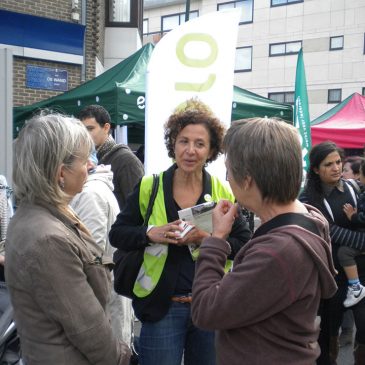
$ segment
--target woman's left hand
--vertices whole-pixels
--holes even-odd
[[[232,230],[232,226],[238,214],[238,204],[234,204],[227,200],[221,200],[214,209],[212,216],[213,229],[212,236],[217,238],[226,239],[231,231]]]
[[[194,227],[191,231],[182,238],[178,239],[176,243],[178,245],[182,245],[195,244],[200,245],[203,239],[211,235],[207,232],[196,227]]]

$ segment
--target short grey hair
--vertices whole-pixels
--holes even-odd
[[[242,183],[243,179],[248,176],[252,177],[261,193],[264,200],[279,203],[287,203],[293,201],[297,198],[300,188],[302,176],[302,157],[301,146],[298,133],[294,127],[279,119],[257,118],[250,118],[241,120],[234,122],[227,132],[224,141],[224,149],[226,156],[228,167],[236,183],[238,184]]]
[[[19,202],[25,201],[32,203],[48,203],[58,207],[66,203],[68,196],[61,189],[57,180],[57,174],[62,164],[71,167],[76,158],[88,157],[92,149],[93,143],[89,133],[83,124],[77,119],[57,114],[37,115],[26,123],[15,142],[13,164],[13,179],[15,195]]]

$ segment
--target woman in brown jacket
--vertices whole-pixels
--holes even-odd
[[[87,177],[88,165],[88,157],[91,151],[92,141],[86,129],[79,121],[59,115],[36,116],[23,128],[15,144],[14,167],[13,177],[15,193],[19,206],[9,226],[6,244],[6,261],[5,270],[16,322],[21,342],[23,357],[27,365],[35,364],[40,365],[121,365],[128,364],[130,350],[126,344],[118,341],[113,337],[109,319],[106,309],[110,293],[110,259],[104,256],[86,228],[68,206],[73,196],[80,192]]]
[[[204,329],[217,330],[216,345],[217,365],[314,365],[320,351],[317,341],[320,328],[316,319],[320,298],[330,298],[336,290],[327,221],[320,212],[311,206],[302,204],[296,199],[300,188],[302,172],[302,156],[299,138],[295,128],[282,121],[272,119],[254,118],[233,123],[226,135],[224,141],[228,181],[239,204],[256,214],[261,219],[261,225],[255,232],[252,238],[235,256],[232,272],[224,274],[224,264],[230,249],[225,241],[237,211],[237,207],[227,201],[219,202],[213,213],[213,236],[205,238],[200,248],[192,294],[192,316],[194,324]]]

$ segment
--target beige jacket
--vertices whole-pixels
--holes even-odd
[[[113,337],[109,319],[105,310],[110,294],[110,274],[108,266],[112,260],[102,256],[102,251],[91,238],[78,229],[77,225],[67,219],[53,207],[27,204],[21,204],[9,225],[6,244],[6,276],[23,353],[27,365],[123,365],[129,363],[130,350],[126,344],[118,341]]]

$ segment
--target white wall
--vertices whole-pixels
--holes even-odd
[[[294,91],[296,61],[298,55],[290,55],[275,57],[269,57],[269,44],[302,40],[309,98],[311,119],[315,118],[334,106],[327,103],[328,89],[342,88],[342,100],[354,92],[360,93],[365,85],[365,66],[364,43],[365,21],[365,0],[306,0],[302,3],[292,4],[284,6],[270,7],[270,0],[254,0],[254,10],[253,23],[240,25],[237,47],[253,46],[252,71],[235,73],[235,85],[267,97],[269,92],[275,92]],[[144,17],[149,19],[149,32],[155,32],[160,31],[161,23],[161,16],[185,11],[185,1],[183,4],[167,6],[145,10]],[[217,4],[228,0],[202,0],[200,1],[191,1],[190,10],[198,10],[200,15],[217,10]],[[330,37],[344,35],[344,50],[329,51]]]
[[[105,30],[105,38],[104,61],[104,66],[105,70],[107,70],[131,55],[141,48],[142,44],[140,38],[139,33],[137,28],[118,28],[106,27]]]

